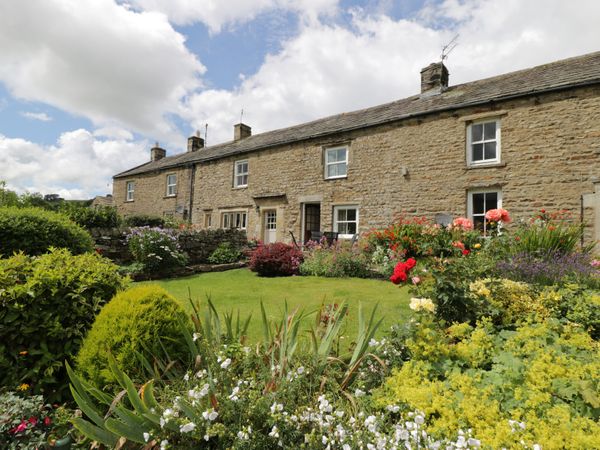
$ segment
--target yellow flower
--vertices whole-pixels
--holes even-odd
[[[18,355],[22,356],[26,356],[28,353],[28,351],[22,351],[18,353],[20,354]]]
[[[477,249],[481,248],[481,244],[479,243],[477,243],[473,245],[474,250],[475,249]]]
[[[30,385],[25,383],[24,383],[17,387],[17,390],[21,391],[25,391],[29,389]]]
[[[409,306],[412,310],[416,311],[425,310],[434,313],[435,311],[435,305],[431,299],[427,298],[418,298],[412,297]]]

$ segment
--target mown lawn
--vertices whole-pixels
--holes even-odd
[[[297,308],[311,314],[304,321],[302,328],[306,331],[315,324],[316,314],[322,304],[348,302],[349,312],[343,332],[350,340],[356,336],[358,303],[362,304],[363,312],[368,313],[378,304],[377,317],[384,318],[376,336],[383,336],[390,326],[396,323],[405,321],[409,313],[409,296],[407,288],[399,288],[388,281],[348,278],[295,277],[263,278],[246,269],[240,269],[224,272],[207,273],[178,279],[155,281],[178,299],[189,310],[188,289],[191,293],[192,298],[200,301],[202,306],[206,306],[207,297],[211,298],[218,311],[239,311],[242,318],[252,314],[248,335],[250,342],[257,342],[262,337],[262,322],[260,316],[260,301],[264,304],[269,319],[277,319],[281,317],[286,300],[289,312]]]

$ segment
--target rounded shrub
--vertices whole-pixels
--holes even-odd
[[[186,314],[178,302],[161,287],[154,285],[137,286],[118,294],[105,306],[97,317],[77,357],[76,364],[77,370],[98,387],[115,384],[117,380],[109,369],[108,358],[109,352],[114,356],[119,367],[133,379],[142,382],[147,375],[143,369],[138,355],[142,355],[151,362],[153,355],[163,359],[167,354],[170,359],[176,361],[185,360],[188,353],[181,327],[189,324]]]
[[[27,391],[36,394],[43,394],[45,399],[52,402],[68,399],[69,391],[64,361],[72,361],[79,349],[86,334],[103,305],[113,297],[117,291],[124,287],[126,281],[117,272],[117,267],[109,260],[94,253],[73,256],[65,249],[55,249],[48,253],[35,258],[20,253],[9,258],[0,259],[0,386],[15,389],[19,386],[27,386]]]
[[[282,276],[289,276],[298,274],[300,265],[303,259],[302,252],[294,246],[282,243],[273,243],[271,244],[258,246],[252,253],[250,259],[249,266],[252,271],[256,272],[261,276],[269,277]]]
[[[22,251],[29,255],[39,255],[47,252],[50,247],[67,248],[74,254],[79,254],[92,251],[94,247],[94,243],[90,234],[65,216],[57,213],[37,208],[1,207],[0,212],[0,254],[5,256],[10,256],[15,252]]]

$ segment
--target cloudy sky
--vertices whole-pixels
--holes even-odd
[[[111,175],[149,160],[149,149],[157,140],[171,155],[184,151],[187,136],[208,126],[208,145],[232,140],[233,124],[238,122],[243,108],[243,121],[252,127],[254,134],[334,114],[403,98],[419,91],[419,70],[440,57],[442,46],[458,34],[458,44],[447,60],[452,85],[600,50],[600,0],[105,0],[0,0],[0,177],[12,190],[59,194],[66,198],[85,198],[112,192]]]

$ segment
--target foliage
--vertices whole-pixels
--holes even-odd
[[[461,218],[456,219],[453,225],[446,227],[431,223],[428,219],[421,217],[406,218],[401,216],[396,219],[394,223],[382,230],[373,230],[366,235],[372,253],[382,249],[388,249],[392,251],[396,260],[412,257],[434,256],[443,257],[460,254],[462,250],[470,250],[477,244],[481,243],[482,235],[472,229],[472,224],[465,226],[469,219]],[[453,242],[461,242],[462,248],[452,245]]]
[[[303,258],[302,252],[294,246],[282,243],[274,243],[266,245],[259,245],[252,253],[250,259],[249,266],[252,271],[257,272],[260,276],[271,277],[297,275],[299,272],[299,268]]]
[[[186,323],[185,314],[179,303],[163,289],[154,285],[134,287],[118,294],[102,309],[85,339],[76,360],[78,371],[85,375],[95,386],[100,387],[118,382],[108,367],[109,354],[113,354],[117,365],[128,373],[136,380],[140,380],[144,375],[145,368],[140,362],[139,354],[147,359],[154,355],[160,356],[166,352],[175,361],[180,360],[185,349],[183,338],[180,329],[180,322]]]
[[[537,214],[527,223],[522,225],[514,231],[515,242],[513,248],[514,253],[545,254],[569,254],[577,251],[583,236],[585,226],[582,222],[578,224],[573,222],[573,218],[565,211],[559,211],[555,213],[550,213],[542,210]],[[582,247],[581,251],[588,254],[593,248],[593,244]]]
[[[31,255],[37,255],[47,252],[50,247],[66,248],[75,254],[85,253],[93,250],[93,241],[90,234],[63,215],[37,208],[2,207],[0,211],[0,253],[5,256],[9,256],[16,252],[21,251]]]
[[[88,207],[74,203],[69,203],[65,202],[60,206],[60,211],[67,216],[74,222],[86,229],[105,228],[115,228],[119,227],[121,223],[121,219],[115,207],[107,206]]]
[[[596,375],[600,370],[600,356],[597,344],[584,332],[571,325],[563,325],[553,320],[531,324],[523,324],[514,331],[495,331],[490,322],[483,319],[475,328],[463,322],[444,329],[432,321],[430,315],[422,314],[418,321],[413,322],[400,349],[407,361],[389,377],[377,395],[379,406],[399,405],[409,410],[417,409],[424,412],[430,423],[430,431],[433,436],[445,436],[457,428],[473,430],[483,447],[496,448],[513,448],[523,441],[529,446],[538,444],[545,449],[576,448],[596,448],[600,443],[598,380]]]
[[[0,394],[0,448],[8,450],[42,448],[46,445],[49,432],[53,426],[52,411],[49,405],[45,405],[41,395],[24,397],[11,392]]]
[[[132,215],[126,216],[123,220],[125,226],[130,227],[165,227],[166,223],[163,217],[140,214],[138,215]]]
[[[66,374],[63,361],[69,361],[77,353],[85,335],[103,304],[125,285],[125,280],[117,274],[116,265],[94,253],[72,256],[66,249],[54,250],[37,258],[19,254],[7,259],[0,259],[0,385],[13,389],[24,383],[31,387],[26,390],[43,395],[48,400],[53,402],[67,397]]]
[[[145,227],[131,228],[126,237],[129,249],[134,258],[135,262],[143,264],[145,272],[152,273],[163,271],[168,271],[175,267],[179,267],[185,265],[187,258],[185,254],[180,250],[180,246],[178,242],[177,232],[169,229],[155,228]]]
[[[212,264],[224,264],[231,263],[239,261],[242,254],[239,250],[234,248],[230,242],[221,242],[218,246],[211,254],[208,259],[208,262]]]
[[[600,279],[600,273],[597,267],[592,266],[592,260],[588,254],[578,252],[566,253],[556,251],[543,253],[539,252],[521,252],[511,255],[497,263],[496,271],[504,276],[515,280],[544,285],[561,284],[573,281],[597,286]]]
[[[248,245],[247,236],[245,230],[231,229],[203,229],[199,230],[192,227],[180,229],[179,238],[179,243],[189,256],[190,263],[197,264],[210,262],[209,258],[221,244],[227,244],[232,251],[242,253]]]
[[[370,261],[368,255],[361,249],[357,243],[352,244],[348,242],[340,241],[334,241],[333,245],[328,245],[326,241],[309,246],[304,255],[304,260],[299,268],[302,275],[307,275],[329,277],[344,277],[367,278],[373,275],[369,269]]]

